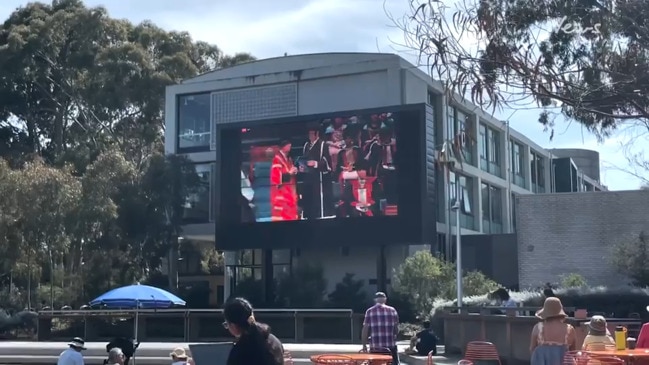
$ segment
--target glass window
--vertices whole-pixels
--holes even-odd
[[[545,173],[543,156],[539,155],[536,156],[537,160],[537,183],[540,187],[544,187],[545,185]]]
[[[530,156],[530,164],[531,180],[532,184],[537,184],[538,178],[538,162],[539,160],[536,153],[531,151]]]
[[[209,150],[211,139],[210,106],[210,93],[205,94],[187,95],[179,96],[177,105],[178,111],[178,124],[178,149],[199,149]]]
[[[454,139],[457,133],[455,126],[455,120],[456,116],[455,114],[456,110],[453,106],[448,106],[447,111],[447,124],[448,138],[452,140]]]
[[[513,141],[511,142],[512,146],[512,171],[517,175],[522,175],[522,160],[521,145]]]
[[[472,215],[472,200],[471,196],[472,184],[472,180],[469,178],[464,176],[460,176],[461,197],[460,195],[462,207],[462,212],[469,215]]]
[[[489,142],[487,138],[487,129],[485,125],[484,124],[480,124],[479,130],[480,138],[480,158],[486,160],[488,157],[488,146]]]
[[[481,209],[482,213],[482,219],[485,220],[490,220],[490,203],[489,205],[490,200],[490,196],[489,185],[482,183],[481,186],[481,195],[482,193],[481,201],[482,205]]]
[[[491,162],[495,164],[499,164],[499,152],[498,133],[492,129],[488,129],[488,158],[489,162]]]
[[[457,111],[457,119],[456,117],[458,127],[458,131],[460,132],[464,131],[465,133],[467,130],[467,115],[459,111]]]
[[[492,186],[490,188],[490,199],[491,217],[491,221],[497,223],[502,223],[502,201],[501,190]]]
[[[451,172],[450,174],[449,172],[449,187],[450,191],[449,198],[449,204],[452,205],[455,203],[456,195],[457,195],[456,178],[455,173]]]
[[[277,250],[273,250],[272,252],[273,260],[273,264],[290,264],[291,262],[291,250],[289,249],[279,249]]]
[[[188,196],[185,203],[183,217],[183,221],[186,223],[206,223],[210,221],[210,188],[212,165],[210,164],[197,164],[195,166],[196,172],[199,178],[199,185],[196,191]]]

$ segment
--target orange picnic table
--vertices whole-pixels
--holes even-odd
[[[314,364],[325,365],[335,364],[346,365],[358,365],[362,364],[377,365],[387,365],[392,363],[392,356],[390,355],[374,353],[363,353],[341,354],[329,353],[327,354],[314,355],[309,358]]]

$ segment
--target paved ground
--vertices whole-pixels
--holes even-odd
[[[27,365],[55,364],[59,353],[68,346],[63,342],[29,342],[1,341],[0,346],[0,365],[6,364]],[[286,343],[284,348],[290,352],[295,363],[303,364],[310,363],[309,358],[313,355],[328,353],[357,353],[361,349],[361,345],[345,344],[294,344]],[[175,346],[185,346],[189,344],[176,343],[146,342],[141,344],[136,353],[135,364],[140,365],[160,365],[169,363],[169,353]],[[101,364],[106,357],[105,342],[86,343],[87,349],[84,353],[85,363],[90,365]],[[401,355],[402,363],[409,365],[426,365],[426,358]],[[447,358],[443,356],[436,356],[433,360],[435,365],[447,365],[456,364],[459,359],[455,357]],[[400,342],[399,347],[401,354],[407,347],[407,342]],[[438,352],[443,353],[443,346],[439,347]]]

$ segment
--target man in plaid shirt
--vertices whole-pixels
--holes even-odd
[[[398,333],[398,328],[399,320],[397,311],[393,307],[386,305],[387,297],[382,291],[375,294],[375,300],[376,304],[368,309],[365,314],[362,332],[362,337],[363,351],[367,353],[367,344],[369,339],[370,345],[369,352],[381,353],[385,353],[389,352],[393,358],[393,365],[399,365],[398,350],[396,344],[396,336]]]

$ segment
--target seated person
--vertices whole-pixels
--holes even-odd
[[[595,314],[587,324],[588,329],[588,333],[583,342],[582,350],[602,350],[615,349],[615,342],[607,329],[607,323],[605,317]]]
[[[412,348],[416,349],[416,354],[419,356],[427,356],[432,350],[432,355],[437,355],[437,347],[438,339],[431,327],[430,321],[423,321],[423,327],[424,329],[413,336],[410,342],[410,346],[408,352],[414,354],[415,352]]]

